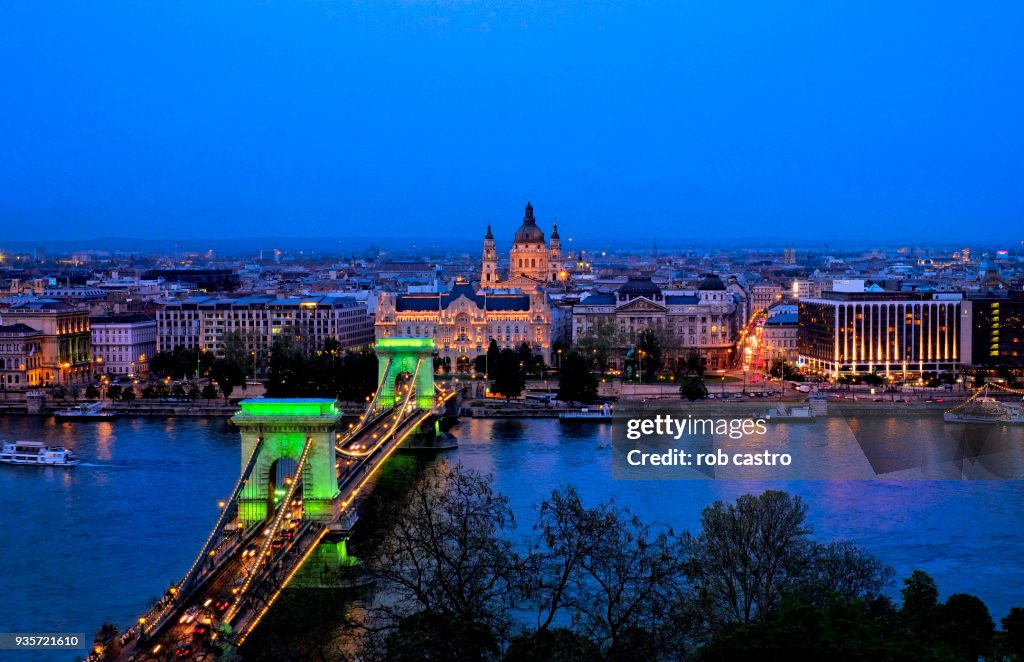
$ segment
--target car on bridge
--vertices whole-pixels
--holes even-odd
[[[185,624],[193,622],[199,614],[201,609],[199,605],[193,605],[187,609],[183,615],[179,619],[179,624]]]

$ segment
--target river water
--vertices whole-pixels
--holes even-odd
[[[217,502],[229,493],[240,467],[238,435],[225,430],[223,421],[187,419],[127,419],[101,423],[56,423],[51,419],[0,416],[0,440],[40,440],[73,448],[84,463],[72,469],[0,466],[0,494],[5,505],[0,550],[4,565],[0,606],[0,631],[72,632],[90,635],[105,619],[125,626],[188,567],[217,516]],[[695,532],[702,508],[717,499],[731,500],[744,493],[780,488],[804,497],[810,506],[809,519],[819,540],[844,539],[856,541],[897,570],[897,582],[918,567],[934,576],[943,595],[963,591],[981,596],[998,620],[1011,606],[1024,605],[1024,481],[613,481],[610,466],[611,427],[604,424],[562,424],[552,419],[465,419],[453,430],[460,440],[460,449],[448,453],[452,460],[493,476],[498,490],[510,497],[522,535],[528,534],[536,506],[555,486],[573,484],[589,504],[612,497],[644,518]],[[898,439],[932,432],[904,419],[874,419],[872,425]],[[37,656],[0,650],[0,659],[74,659],[72,652]],[[792,435],[815,435],[814,425],[792,431]]]

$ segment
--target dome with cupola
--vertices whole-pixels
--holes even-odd
[[[528,202],[525,209],[525,213],[522,225],[516,232],[514,236],[514,243],[520,244],[539,243],[543,244],[545,240],[543,231],[537,225],[533,210],[532,204]]]

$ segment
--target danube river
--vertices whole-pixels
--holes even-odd
[[[4,564],[0,610],[0,631],[73,632],[90,634],[106,619],[124,627],[187,568],[217,516],[217,502],[229,493],[240,466],[237,434],[226,431],[223,421],[184,419],[124,419],[108,423],[56,423],[51,419],[0,417],[0,440],[34,439],[73,448],[84,463],[71,469],[0,466],[0,493],[4,500],[4,530],[0,550]],[[552,419],[465,419],[454,429],[461,446],[447,455],[466,466],[494,476],[497,489],[509,496],[524,535],[534,519],[534,505],[558,485],[574,484],[588,503],[612,497],[646,519],[668,523],[678,530],[696,530],[701,509],[710,502],[771,488],[787,490],[805,497],[817,539],[853,539],[896,569],[898,580],[920,567],[934,576],[943,595],[965,591],[982,597],[998,620],[1012,606],[1024,603],[1024,482],[968,481],[846,482],[618,481],[611,478],[608,424],[562,424]],[[941,418],[930,428],[917,420],[876,418],[871,425],[895,441],[916,435],[941,434]],[[816,425],[792,426],[792,436],[821,435]],[[17,659],[73,659],[73,653],[40,658],[19,654]]]

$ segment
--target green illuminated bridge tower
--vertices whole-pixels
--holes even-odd
[[[416,406],[427,411],[434,405],[433,354],[436,346],[432,338],[391,337],[379,339],[374,347],[378,358],[378,382],[380,386],[376,397],[381,406],[390,408],[395,405],[396,385],[402,376],[415,374]]]
[[[273,513],[275,500],[282,487],[275,484],[278,463],[286,458],[298,463],[308,442],[311,446],[300,479],[304,518],[327,522],[335,520],[339,513],[339,488],[336,473],[335,428],[341,416],[335,401],[323,399],[254,399],[241,402],[241,411],[231,419],[241,432],[241,471],[245,473],[249,459],[257,446],[262,443],[249,479],[243,488],[239,500],[239,520],[247,525],[264,520]]]

